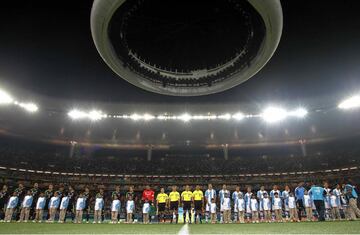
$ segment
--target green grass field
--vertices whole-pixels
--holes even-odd
[[[189,234],[250,234],[248,233],[259,234],[299,233],[318,234],[353,234],[360,233],[360,221],[347,222],[324,222],[320,223],[316,222],[291,223],[253,224],[213,224],[189,225],[188,230]],[[35,234],[54,233],[71,234],[123,234],[177,234],[181,229],[183,225],[181,224],[152,224],[148,225],[136,224],[73,224],[53,224],[15,223],[0,223],[0,233],[15,234],[26,234],[30,233]]]

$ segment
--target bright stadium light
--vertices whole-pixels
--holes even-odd
[[[230,120],[231,116],[231,114],[227,113],[228,114],[223,114],[218,116],[219,119],[228,120]]]
[[[353,96],[341,102],[338,106],[338,108],[343,109],[349,109],[360,108],[360,95],[355,95],[357,96]]]
[[[192,116],[187,113],[183,114],[182,115],[177,117],[177,119],[181,120],[185,122],[189,122],[192,118]]]
[[[71,118],[75,120],[85,118],[87,117],[87,113],[84,112],[76,109],[71,110],[69,113],[68,111],[68,116]]]
[[[39,108],[38,107],[36,104],[32,103],[18,103],[19,106],[23,108],[27,111],[31,113],[37,112]]]
[[[302,108],[298,108],[298,109],[291,111],[287,114],[290,116],[293,116],[299,118],[304,118],[308,113],[308,111],[306,109]]]
[[[239,121],[245,118],[245,115],[242,113],[239,112],[237,113],[233,115],[232,114],[232,118],[238,121]]]
[[[4,105],[13,103],[14,101],[12,97],[6,92],[2,90],[0,90],[0,105]]]
[[[275,123],[283,120],[287,117],[287,113],[284,109],[276,107],[269,107],[268,109],[267,107],[261,115],[265,122],[270,123]]]
[[[131,115],[130,118],[131,119],[135,121],[137,121],[141,119],[141,116],[135,113]]]
[[[88,116],[89,119],[93,121],[97,121],[102,119],[106,117],[107,117],[107,115],[102,113],[102,111],[94,110],[93,110],[89,112],[87,116]]]
[[[147,113],[143,115],[143,119],[146,121],[149,121],[154,119],[156,117],[150,114],[147,114]]]

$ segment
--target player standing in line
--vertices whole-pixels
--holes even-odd
[[[192,210],[191,206],[193,198],[193,194],[190,190],[190,186],[188,185],[185,186],[185,192],[184,190],[181,194],[181,199],[183,206],[183,211],[184,225],[186,222],[186,213],[188,213],[189,219],[188,223],[191,224],[191,219],[192,217],[191,208]]]
[[[156,198],[157,212],[158,217],[158,221],[160,224],[162,219],[164,224],[166,221],[165,213],[166,209],[166,205],[167,205],[169,198],[165,191],[164,187],[161,187],[160,190],[160,194],[159,192]]]
[[[343,210],[341,200],[342,193],[341,186],[340,184],[337,184],[335,188],[332,192],[333,192],[334,196],[336,196],[337,203],[338,207],[338,208],[341,212]]]
[[[308,191],[306,189],[304,192],[303,201],[302,199],[303,205],[305,208],[305,210],[307,221],[312,221],[313,217],[313,211],[312,209],[313,205],[310,195],[308,195]]]
[[[90,191],[88,187],[85,187],[84,194],[83,192],[83,197],[85,202],[85,206],[84,210],[85,214],[86,223],[89,223],[90,215]]]
[[[38,185],[38,183],[34,183],[33,188],[30,190],[33,198],[32,203],[30,210],[30,219],[33,220],[35,219],[36,211],[36,205],[37,201],[40,191]]]
[[[72,222],[74,222],[75,216],[74,210],[75,211],[74,207],[76,203],[75,201],[76,197],[75,191],[73,187],[71,186],[69,186],[67,195],[69,199],[68,207],[67,208],[67,212],[70,212]],[[65,221],[63,222],[66,222],[66,218],[65,216]]]
[[[252,194],[250,201],[251,213],[252,219],[252,223],[259,223],[259,214],[258,207],[259,209],[257,198],[256,200],[256,195],[254,194]]]
[[[282,213],[282,201],[280,197],[278,192],[276,192],[272,195],[274,195],[274,199],[272,201],[272,208],[274,212],[275,216],[275,220],[278,222],[283,222]]]
[[[264,186],[262,186],[261,185],[260,190],[257,191],[257,198],[259,202],[259,209],[260,219],[263,220],[264,220],[264,208],[263,204],[264,194],[267,194],[267,191],[266,191]]]
[[[32,205],[33,197],[30,190],[28,190],[27,193],[22,202],[21,210],[20,214],[20,218],[18,222],[28,222],[29,218],[31,205]]]
[[[324,198],[325,212],[325,218],[326,220],[330,220],[331,212],[331,205],[330,200],[331,194],[331,190],[329,186],[328,182],[324,182],[324,187],[325,193],[326,193]]]
[[[238,215],[238,222],[243,223],[245,222],[244,217],[245,219],[245,209],[246,211],[245,201],[243,197],[243,196],[242,192],[241,195],[240,193],[236,202],[236,206]]]
[[[216,217],[217,211],[216,201],[214,197],[213,199],[212,197],[211,202],[209,206],[209,208],[211,215],[211,216],[210,220],[212,224],[215,224],[217,219]]]
[[[221,206],[223,209],[223,223],[227,224],[230,223],[231,223],[231,203],[230,194],[229,192],[225,192],[223,196],[223,198]]]
[[[155,196],[155,192],[151,189],[149,185],[147,185],[144,190],[142,194],[142,201],[145,202],[146,200],[150,203],[151,207],[154,203]],[[151,216],[149,216],[149,222],[151,222]]]
[[[213,198],[214,199],[216,203],[216,191],[213,189],[212,184],[208,184],[208,188],[205,192],[205,204],[206,204],[205,208],[206,212],[205,215],[206,223],[208,223],[211,211],[210,208],[210,206]]]
[[[44,210],[47,212],[46,219],[49,219],[50,217],[50,212],[49,208],[50,200],[52,197],[54,193],[53,186],[53,184],[49,184],[47,190],[45,190],[45,194],[46,202]]]
[[[265,222],[270,223],[272,222],[271,213],[271,201],[268,194],[266,193],[264,194],[263,195],[263,204],[264,220]]]
[[[305,189],[304,186],[304,182],[300,182],[297,187],[296,187],[294,191],[297,204],[298,212],[298,217],[301,221],[302,217],[302,213],[305,210],[303,201]]]
[[[82,192],[81,191],[77,199],[76,204],[76,214],[74,223],[82,223],[83,213],[83,211],[85,207],[85,199]]]
[[[111,206],[111,219],[110,223],[113,224],[115,224],[119,222],[119,215],[118,217],[121,205],[121,203],[117,195],[118,194],[113,194],[112,197],[113,200]]]
[[[49,222],[53,223],[57,212],[57,210],[59,207],[60,202],[60,198],[58,192],[55,192],[53,196],[54,197],[51,197],[49,204],[49,208],[50,216],[47,222]]]
[[[172,218],[170,223],[172,223],[174,218],[174,214],[175,214],[176,224],[178,223],[178,208],[180,204],[180,195],[178,191],[176,186],[172,186],[172,192],[170,192],[169,197],[169,203],[168,207],[169,207]]]
[[[19,198],[18,200],[17,192],[13,192],[13,194],[10,198],[7,204],[7,206],[5,216],[5,221],[7,222],[11,222],[13,215],[14,211],[16,208],[18,204]]]
[[[133,215],[135,208],[135,204],[133,199],[130,195],[126,203],[126,208],[127,218],[126,223],[133,223]]]
[[[42,191],[39,195],[39,196],[36,203],[36,214],[33,222],[37,222],[41,223],[43,220],[43,213],[46,203],[46,198],[44,193]]]
[[[289,218],[291,222],[300,222],[299,218],[298,217],[296,202],[296,200],[294,195],[291,191],[289,194],[288,201],[288,206],[290,214],[290,218]]]
[[[238,214],[237,201],[240,195],[244,195],[243,194],[240,190],[240,187],[238,186],[236,186],[236,188],[234,192],[232,193],[232,197],[234,208],[234,222],[236,223],[238,220]]]
[[[283,201],[283,205],[285,213],[285,219],[288,220],[289,218],[289,211],[290,211],[289,207],[289,203],[290,189],[288,185],[286,185],[284,190],[281,194],[281,197]]]
[[[100,192],[96,194],[96,196],[94,208],[94,219],[93,223],[101,223],[102,219],[102,212],[104,208],[104,201],[103,196]]]
[[[193,192],[193,196],[195,212],[195,221],[194,219],[195,224],[196,224],[198,220],[201,224],[202,222],[202,215],[204,208],[204,195],[199,185],[197,185],[195,190]]]
[[[253,195],[252,190],[252,189],[249,185],[249,187],[247,187],[247,191],[244,196],[245,204],[245,209],[246,209],[245,211],[247,219],[247,222],[250,222],[251,216],[251,203],[252,193]]]
[[[224,222],[223,213],[224,209],[222,207],[225,195],[225,194],[229,194],[230,196],[230,193],[228,189],[227,191],[227,187],[224,183],[222,187],[223,188],[219,191],[220,207],[220,223],[223,223]]]
[[[8,189],[7,185],[3,185],[2,190],[0,192],[0,222],[2,222],[4,220],[5,216],[5,205],[7,201],[8,197]]]
[[[149,200],[145,200],[144,204],[143,205],[142,211],[143,217],[143,224],[148,224],[149,222],[150,205],[151,204],[147,201]]]
[[[20,209],[22,208],[20,208],[22,204],[22,201],[25,195],[26,194],[25,189],[22,183],[19,183],[17,188],[13,191],[16,192],[18,198],[18,202],[17,206],[14,210],[16,220],[18,220],[20,216]]]
[[[58,222],[60,223],[64,223],[65,221],[65,220],[67,209],[69,205],[69,200],[70,200],[67,193],[63,193],[63,196],[61,200],[60,207],[60,211],[59,218]]]

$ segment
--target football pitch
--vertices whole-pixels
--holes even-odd
[[[56,233],[67,234],[180,234],[184,235],[189,234],[300,234],[356,234],[360,233],[360,221],[342,221],[340,222],[313,222],[291,223],[276,223],[266,224],[267,223],[256,224],[193,224],[186,226],[182,224],[151,224],[147,225],[137,224],[73,224],[69,223],[65,224],[60,224],[16,223],[0,223],[0,234],[52,234]]]

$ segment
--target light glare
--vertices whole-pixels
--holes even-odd
[[[350,109],[359,108],[360,106],[360,95],[356,95],[356,96],[351,97],[341,102],[338,106],[340,109]]]
[[[38,106],[36,104],[32,103],[18,103],[19,106],[23,108],[27,111],[31,113],[39,111],[38,110]]]
[[[287,113],[284,109],[276,107],[270,107],[266,109],[265,109],[261,116],[264,120],[265,121],[269,123],[275,123],[283,120],[287,117]]]
[[[2,90],[0,90],[0,104],[10,104],[14,102],[13,98],[6,92]]]

